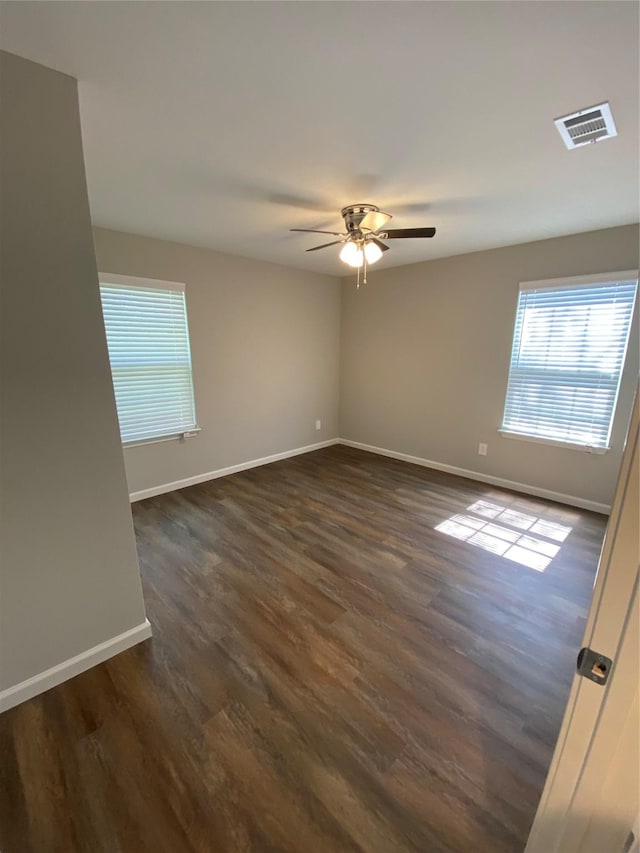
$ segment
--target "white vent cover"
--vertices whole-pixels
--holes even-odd
[[[608,138],[616,136],[617,132],[609,104],[605,102],[596,106],[584,109],[569,115],[556,119],[555,124],[567,148],[572,149]]]

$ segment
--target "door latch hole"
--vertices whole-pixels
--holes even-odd
[[[579,652],[577,662],[577,670],[579,674],[601,685],[605,684],[609,676],[612,665],[611,659],[584,646]]]

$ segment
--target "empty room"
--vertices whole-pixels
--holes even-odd
[[[640,139],[639,4],[632,2],[408,2],[404,0],[216,2],[13,2],[0,2],[0,271],[1,279],[0,850],[12,853],[640,853],[638,534],[638,310]]]

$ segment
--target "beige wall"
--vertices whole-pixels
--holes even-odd
[[[192,247],[98,228],[94,231],[99,271],[185,282],[197,411],[201,433],[193,439],[142,445],[124,450],[129,490],[134,493],[333,438],[338,436],[340,287],[338,279]],[[322,430],[315,430],[316,418],[322,421]]]
[[[0,690],[8,688],[145,622],[145,616],[101,313],[83,162],[76,83],[72,78],[3,52],[0,70],[1,150],[1,261],[2,301],[1,360],[1,425],[2,545],[0,615]]]
[[[498,434],[503,411],[519,282],[524,281],[638,268],[638,227],[627,226],[504,248],[370,273],[368,284],[356,290],[353,276],[343,279],[342,311],[340,436],[348,439],[599,503],[611,504],[638,371],[638,328],[637,313],[614,426],[611,451],[603,456],[504,438]],[[479,441],[489,443],[487,458],[477,454]]]

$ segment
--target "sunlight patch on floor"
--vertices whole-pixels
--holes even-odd
[[[465,514],[455,514],[434,528],[439,531],[542,573],[561,549],[561,544],[554,543],[563,543],[573,528],[486,501],[479,500],[467,508]]]

